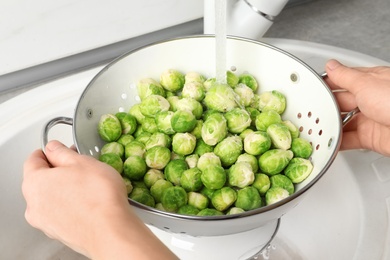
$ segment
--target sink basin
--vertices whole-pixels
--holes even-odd
[[[322,179],[313,187],[298,206],[283,216],[278,233],[263,257],[273,259],[390,259],[390,159],[375,153],[366,151],[351,151],[349,152],[340,152],[332,166]],[[0,197],[0,259],[86,259],[61,244],[48,238],[41,232],[29,226],[24,219],[25,203],[21,192],[22,168],[24,160],[35,149],[40,148],[42,127],[49,120],[58,116],[72,116],[80,94],[91,79],[102,67],[98,67],[45,84],[7,101],[0,105],[0,162],[1,168]],[[302,59],[319,72],[323,70],[325,62],[328,58],[336,58],[350,65],[370,66],[387,63],[378,59],[339,48],[312,43],[280,39],[264,39],[268,42],[288,51]],[[56,125],[50,132],[49,139],[58,139],[68,145],[72,145],[72,130],[70,126]],[[162,241],[174,250],[170,238]]]

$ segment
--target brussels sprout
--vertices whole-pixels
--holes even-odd
[[[213,193],[212,197],[211,202],[215,209],[219,211],[224,211],[230,207],[236,201],[237,197],[237,192],[233,189],[229,187],[224,187],[222,188],[217,190]]]
[[[177,212],[178,214],[187,215],[192,215],[196,216],[199,212],[199,211],[200,210],[195,207],[191,205],[187,205],[189,204],[185,205],[184,205],[179,208]]]
[[[125,146],[125,158],[127,158],[131,156],[138,156],[142,158],[144,157],[146,151],[145,146],[145,144],[139,141],[135,140]]]
[[[196,192],[188,192],[188,205],[194,206],[195,207],[200,210],[207,208],[209,204],[209,200],[207,196],[203,194]]]
[[[129,197],[133,200],[145,205],[152,207],[156,206],[155,205],[155,201],[153,197],[150,193],[148,189],[142,188],[134,188],[132,192],[130,193]]]
[[[147,96],[154,95],[158,95],[166,97],[165,96],[165,91],[161,84],[159,83],[155,80],[151,78],[144,78],[137,82],[137,91],[139,96],[141,100],[144,100]]]
[[[138,124],[142,124],[143,121],[145,117],[141,112],[140,107],[141,104],[140,103],[136,103],[138,104],[134,104],[129,110],[128,113],[136,118]]]
[[[282,121],[281,117],[276,111],[272,110],[266,110],[262,112],[256,117],[255,122],[256,129],[260,131],[266,131],[269,126],[276,123],[281,123]]]
[[[249,186],[244,188],[237,191],[237,199],[235,203],[235,207],[241,208],[246,211],[258,208],[262,206],[263,202],[259,193],[256,188],[252,187],[253,186]]]
[[[250,163],[246,162],[237,162],[231,166],[228,172],[228,181],[231,186],[242,188],[246,187],[250,185],[254,182],[255,176],[255,175],[251,166]]]
[[[203,75],[197,72],[190,71],[192,72],[187,72],[185,75],[185,83],[194,82],[198,82],[203,83],[206,79]]]
[[[217,83],[216,78],[210,78],[206,79],[203,83],[204,88],[205,87],[206,92],[210,90],[211,88],[212,87],[216,85]]]
[[[290,196],[292,194],[293,194],[295,189],[294,186],[293,182],[286,176],[282,174],[277,174],[270,177],[271,187],[280,187],[288,191]]]
[[[250,128],[248,128],[246,129],[239,134],[240,137],[244,140],[247,135],[254,132],[254,130]]]
[[[181,187],[179,186],[175,186],[167,188],[163,191],[161,198],[161,202],[164,208],[169,212],[176,212],[181,206],[186,205],[188,200],[186,191]]]
[[[127,134],[123,134],[125,135],[121,135],[121,137],[116,141],[124,147],[129,143],[133,141],[135,138],[131,135]]]
[[[169,69],[165,71],[160,75],[160,83],[164,88],[165,89],[169,91],[174,92],[178,91],[182,89],[185,81],[185,76],[180,72],[176,70],[172,69]]]
[[[194,128],[190,133],[196,137],[196,139],[201,139],[202,136],[200,135],[202,134],[203,120],[200,119],[196,121],[196,124]]]
[[[101,149],[101,154],[112,153],[116,154],[121,158],[125,157],[124,156],[124,146],[117,142],[109,142],[111,143],[106,143]]]
[[[163,169],[167,165],[171,158],[171,152],[167,147],[159,146],[155,146],[146,151],[145,156],[145,161],[147,166],[154,169]]]
[[[124,166],[123,172],[125,177],[129,178],[131,181],[136,180],[141,180],[144,176],[147,170],[147,166],[144,159],[139,156],[129,156],[125,161],[123,166]]]
[[[146,150],[148,150],[155,146],[161,146],[165,147],[170,148],[172,140],[171,141],[171,137],[165,134],[160,132],[156,132],[151,135],[149,139],[145,142],[145,146]]]
[[[171,160],[182,159],[180,160],[185,160],[185,156],[177,154],[173,152],[171,152]]]
[[[133,134],[137,128],[137,122],[136,118],[132,115],[128,113],[124,112],[119,112],[114,115],[119,119],[122,129],[122,134]]]
[[[142,124],[142,129],[144,132],[148,132],[152,134],[158,132],[158,128],[154,118],[150,117],[145,117]]]
[[[282,200],[288,197],[289,196],[289,192],[286,190],[280,187],[272,187],[266,192],[265,196],[265,199],[266,205],[270,205],[277,202]]]
[[[258,83],[254,76],[250,74],[246,73],[244,73],[239,76],[239,83],[243,83],[244,84],[250,88],[255,92],[256,91],[258,87]]]
[[[254,132],[248,134],[244,139],[243,144],[244,142],[244,148],[245,152],[252,155],[257,155],[255,156],[262,154],[270,149],[271,145],[271,139],[267,133],[263,131],[252,131]]]
[[[213,114],[219,114],[223,115],[223,114],[216,110],[210,109],[206,110],[205,110],[202,116],[203,121],[207,120],[208,117]]]
[[[195,154],[191,154],[185,157],[186,164],[187,163],[189,167],[190,168],[192,168],[196,167],[199,159],[199,155]]]
[[[212,197],[212,193],[213,194],[215,190],[214,189],[210,189],[205,186],[201,189],[200,193],[205,196],[206,196],[210,201]]]
[[[168,111],[170,107],[170,103],[162,96],[158,95],[151,95],[147,97],[142,101],[141,100],[140,106],[139,108],[141,113],[146,117],[153,117],[158,113],[164,111]]]
[[[236,163],[241,162],[246,162],[250,164],[254,173],[256,173],[258,170],[258,159],[253,155],[246,153],[241,153],[237,159]]]
[[[214,114],[210,114],[204,122],[202,128],[202,138],[205,143],[209,145],[213,146],[215,145],[226,137],[227,133],[227,123],[225,118],[222,114],[218,113],[212,113]]]
[[[194,81],[195,82],[186,82],[182,90],[182,97],[188,98],[192,98],[198,101],[202,101],[204,99],[205,95],[205,89],[202,82],[198,82]]]
[[[168,181],[163,179],[158,179],[150,188],[150,192],[153,197],[157,203],[161,202],[162,195],[165,189],[170,188],[168,187],[173,187],[173,185],[172,183]]]
[[[111,142],[115,141],[121,137],[122,133],[122,129],[121,124],[119,120],[115,115],[111,114],[106,114],[102,115],[98,123],[98,133],[102,140],[106,141],[107,142]]]
[[[155,209],[162,211],[166,211],[164,207],[163,207],[161,202],[155,204]]]
[[[214,147],[207,144],[202,140],[204,139],[198,139],[196,145],[195,149],[193,153],[197,154],[197,155],[201,156],[206,153],[211,152],[213,152],[214,148]]]
[[[177,109],[177,105],[180,99],[180,97],[176,96],[170,96],[166,98],[170,105],[170,110],[172,111],[176,111]]]
[[[288,120],[286,120],[282,122],[289,130],[292,138],[295,139],[293,138],[297,138],[301,135],[300,134],[299,128],[290,121]]]
[[[239,214],[245,212],[242,208],[235,207],[231,207],[227,213],[225,214],[228,215]]]
[[[194,191],[199,191],[203,186],[203,182],[202,184],[201,177],[202,171],[198,168],[194,167],[196,168],[191,168],[183,172],[180,179],[180,184],[187,192]]]
[[[251,105],[254,99],[254,94],[253,90],[244,84],[238,84],[234,89],[234,91],[238,96],[241,104],[246,107],[247,106]]]
[[[180,179],[182,174],[185,170],[189,169],[187,164],[184,159],[173,159],[175,160],[171,160],[166,166],[164,170],[165,179],[169,181],[175,185],[180,185]]]
[[[239,81],[239,77],[233,72],[228,70],[227,72],[226,70],[226,81],[229,86],[234,88],[237,85]]]
[[[282,114],[285,110],[286,106],[286,99],[284,95],[278,91],[274,90],[270,91],[264,92],[259,95],[259,99],[257,101],[257,109],[261,111],[268,110],[273,110],[277,112],[278,114]]]
[[[214,153],[219,157],[220,157],[222,164],[222,166],[226,167],[230,166],[235,163],[239,155],[242,153],[243,149],[243,143],[241,137],[237,136],[229,136],[217,144],[214,149]]]
[[[225,112],[229,111],[234,108],[237,107],[236,96],[235,92],[233,90],[230,86],[226,85],[215,85],[209,89],[206,93],[205,97],[203,101],[209,110],[210,109],[216,110],[220,112]]]
[[[124,177],[121,179],[123,179],[126,189],[128,195],[132,192],[133,188],[133,186],[131,182],[128,178]]]
[[[172,127],[171,122],[174,112],[172,111],[163,111],[165,112],[160,112],[156,114],[155,119],[156,124],[158,131],[159,131],[165,134],[170,135],[174,134],[175,132]]]
[[[249,127],[251,123],[251,119],[249,113],[244,109],[239,108],[235,108],[225,113],[224,116],[227,121],[227,126],[230,133],[238,134],[245,130],[248,126]]]
[[[123,169],[123,163],[122,159],[118,154],[112,153],[106,153],[99,156],[99,160],[109,165],[115,169],[118,173],[122,173]]]
[[[247,106],[249,107],[246,107],[246,109],[250,115],[251,119],[251,126],[254,128],[256,128],[256,119],[259,114],[261,114],[261,112],[255,108],[251,107]]]
[[[201,103],[196,100],[192,98],[183,97],[183,98],[177,101],[176,106],[176,110],[184,110],[191,111],[191,113],[196,117],[194,118],[199,119],[202,117],[203,111],[203,107]]]
[[[139,188],[148,189],[148,188],[144,182],[143,180],[133,180],[131,181],[134,188]]]
[[[196,145],[196,137],[189,133],[177,133],[173,136],[172,143],[172,151],[180,155],[187,155],[191,154],[194,150]]]
[[[294,154],[294,157],[298,157],[302,158],[307,159],[311,156],[313,149],[311,143],[305,139],[301,138],[296,138],[292,140],[291,146],[291,150]]]
[[[177,110],[173,115],[171,119],[171,124],[172,128],[175,132],[182,133],[189,132],[193,130],[195,128],[197,121],[195,117],[190,110]]]
[[[223,213],[215,209],[207,208],[202,210],[196,215],[201,216],[215,216],[224,215]]]
[[[144,144],[145,146],[146,144],[146,143],[152,135],[152,133],[147,132],[143,131],[139,133],[138,133],[135,139],[135,140]]]
[[[203,171],[205,169],[211,165],[215,165],[222,166],[220,158],[215,154],[212,152],[207,152],[209,153],[204,153],[204,154],[200,156],[196,167]]]
[[[226,174],[224,168],[218,165],[214,164],[213,164],[208,167],[202,170],[201,178],[203,185],[210,189],[218,189],[222,188],[225,184],[226,180]]]
[[[292,140],[290,131],[288,129],[284,124],[280,123],[270,125],[267,129],[267,133],[271,139],[272,143],[275,148],[286,150],[290,148]]]
[[[266,152],[259,157],[259,167],[262,172],[267,174],[268,175],[274,175],[279,173],[283,171],[283,169],[287,166],[289,162],[293,157],[293,152],[289,150],[277,149],[271,149]]]
[[[311,162],[307,159],[301,158],[293,158],[289,163],[286,168],[285,167],[284,174],[294,183],[299,183],[306,179],[310,174],[312,172],[313,166]]]
[[[267,175],[263,173],[257,173],[259,174],[255,174],[255,179],[252,185],[252,187],[255,187],[259,192],[261,196],[264,196],[265,194],[271,186],[271,184],[270,177]]]
[[[163,172],[157,169],[149,169],[145,174],[143,179],[145,184],[148,188],[152,188],[151,187],[156,181],[161,179],[165,179]]]

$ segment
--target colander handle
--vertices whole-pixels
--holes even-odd
[[[56,117],[47,122],[43,129],[42,134],[42,140],[41,144],[43,152],[45,153],[45,148],[48,142],[48,138],[49,130],[56,125],[59,124],[73,125],[73,119],[68,117]]]

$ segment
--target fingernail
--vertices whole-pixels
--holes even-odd
[[[330,70],[334,70],[341,65],[339,62],[333,59],[331,60],[329,60],[326,65],[326,67]]]
[[[46,150],[53,151],[54,151],[59,148],[63,146],[60,142],[56,141],[50,141],[46,146]]]

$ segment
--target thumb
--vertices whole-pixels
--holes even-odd
[[[60,142],[56,140],[48,142],[48,143],[45,148],[45,154],[48,160],[53,167],[69,165],[76,161],[76,156],[79,154],[74,150],[70,148],[69,148]]]

